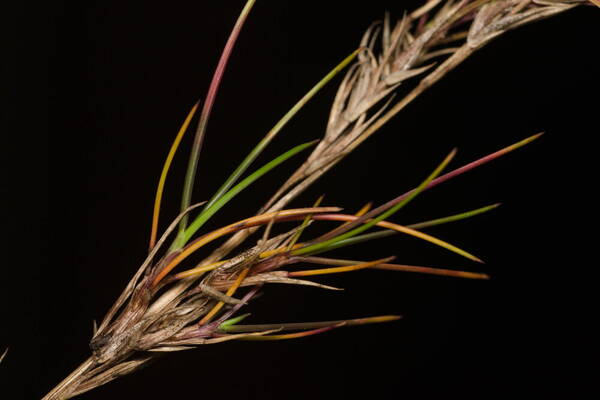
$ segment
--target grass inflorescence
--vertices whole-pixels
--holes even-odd
[[[415,237],[480,265],[483,261],[471,252],[425,232],[428,228],[473,217],[495,209],[498,203],[409,225],[389,220],[424,191],[507,154],[537,139],[542,134],[537,134],[459,167],[451,167],[457,153],[454,149],[413,189],[375,207],[369,203],[355,213],[343,213],[341,207],[323,205],[322,197],[309,207],[288,209],[288,204],[415,99],[480,48],[496,37],[519,26],[561,13],[586,2],[582,0],[563,1],[545,0],[431,0],[394,23],[389,15],[366,31],[356,50],[347,55],[304,95],[257,144],[207,202],[192,204],[192,194],[202,146],[215,99],[236,41],[256,0],[247,0],[226,44],[204,101],[195,103],[178,132],[162,169],[155,197],[148,256],[95,331],[90,344],[93,355],[47,395],[44,399],[66,399],[88,391],[141,367],[160,353],[187,350],[201,345],[236,340],[272,341],[306,337],[343,327],[399,320],[398,314],[328,321],[241,324],[249,314],[240,314],[267,284],[305,285],[330,290],[340,289],[316,281],[318,276],[374,269],[429,274],[471,279],[489,279],[486,273],[395,263],[395,255],[380,254],[359,260],[326,257],[333,250],[397,234]],[[326,129],[322,138],[299,144],[259,167],[252,165],[272,141],[311,99],[342,70],[346,70],[332,105]],[[240,193],[277,167],[310,151],[303,163],[264,204],[256,214],[211,231],[203,231],[206,223]],[[165,185],[170,167],[184,136],[197,117],[197,123],[182,192],[180,213],[159,238],[159,225]],[[324,221],[338,223],[333,229],[316,237],[309,237],[306,228]],[[200,261],[195,259],[207,245],[221,238],[228,239]],[[398,88],[410,81],[413,88],[400,98],[394,97]],[[253,245],[243,246],[244,242],[259,230],[263,231]],[[273,234],[276,227],[288,227],[281,233]]]

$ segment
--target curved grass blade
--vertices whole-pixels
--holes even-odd
[[[256,0],[248,0],[242,10],[230,35],[222,53],[211,82],[203,107],[190,154],[187,170],[184,182],[183,192],[181,204],[181,210],[185,210],[190,205],[199,156],[203,141],[204,136],[213,105],[228,61],[243,25]],[[178,238],[174,244],[174,249],[178,249],[185,244],[182,240],[187,223],[187,217],[181,221]]]
[[[376,265],[386,263],[396,258],[392,256],[393,257],[389,257],[369,262],[357,262],[353,264],[344,264],[344,266],[329,268],[308,270],[289,272],[288,275],[290,277],[294,277],[309,276],[329,274],[336,273],[340,273],[354,271],[362,269],[370,268]]]
[[[418,273],[460,278],[482,280],[489,280],[490,278],[488,274],[483,273],[437,268],[429,267],[408,265],[392,264],[383,263],[373,267],[373,269],[387,270]]]
[[[152,224],[150,241],[149,248],[151,251],[156,242],[161,202],[165,184],[168,172],[175,154],[184,135],[198,107],[198,102],[196,102],[188,114],[175,138],[174,142],[173,142],[162,169],[156,193],[154,205]]]
[[[319,242],[294,251],[291,254],[298,255],[308,254],[320,249],[325,248],[332,244],[344,239],[352,237],[372,227],[395,213],[417,196],[420,192],[424,190],[431,181],[439,175],[456,154],[456,149],[453,149],[431,174],[413,191],[407,196],[401,199],[388,209],[382,212],[381,207],[371,211],[356,219],[350,224],[339,227],[339,231],[351,229],[330,239],[323,240]],[[335,229],[330,235],[338,234]],[[380,213],[377,217],[373,218],[375,213]],[[362,224],[353,229],[352,228],[358,224]],[[372,219],[367,222],[368,218]]]
[[[182,237],[182,244],[186,244],[202,225],[230,200],[243,190],[265,174],[296,154],[315,144],[318,141],[311,141],[297,146],[277,157],[254,172],[228,191],[196,218],[185,230]]]
[[[440,239],[416,230],[397,224],[386,221],[379,221],[375,225],[394,230],[424,240],[458,254],[473,261],[483,263],[482,260],[470,253]],[[356,221],[358,218],[354,215],[338,214],[313,215],[313,219],[318,220],[349,221]],[[299,253],[307,247],[290,252],[293,255],[299,255],[306,254],[309,252]],[[329,245],[316,248],[318,250],[326,251],[330,250]],[[334,245],[337,242],[333,242]]]
[[[165,266],[164,266],[153,280],[152,285],[154,287],[174,268],[185,259],[197,250],[208,243],[225,235],[253,227],[267,224],[274,220],[275,222],[282,221],[286,221],[293,217],[302,218],[307,215],[325,212],[339,212],[341,209],[337,207],[319,207],[314,208],[290,209],[267,213],[245,219],[226,226],[204,235],[195,240],[187,246]]]
[[[275,254],[281,253],[295,249],[303,247],[307,244],[305,243],[297,243],[293,241],[285,248],[282,247],[264,252],[259,255],[260,258],[266,258]],[[372,206],[371,201],[362,207],[355,215],[355,216],[359,217],[363,215],[370,210]],[[312,216],[309,215],[305,218],[310,220]],[[390,231],[389,232],[394,235],[395,231]],[[347,222],[341,225],[349,224]]]
[[[368,324],[389,322],[401,319],[403,317],[396,315],[386,315],[380,316],[354,319],[316,322],[294,323],[266,324],[244,325],[239,325],[235,324],[229,325],[220,330],[230,333],[243,333],[267,330],[292,331],[298,330],[315,329],[343,324],[345,326],[356,326]]]
[[[371,269],[388,270],[428,274],[454,277],[472,279],[489,279],[488,274],[464,271],[445,269],[419,266],[383,263],[372,265]],[[362,261],[340,259],[336,259],[317,257],[302,257],[297,261],[324,265],[352,266]]]
[[[357,49],[333,69],[295,104],[277,123],[248,155],[217,191],[214,196],[210,199],[205,208],[206,209],[210,208],[219,198],[223,196],[248,168],[252,163],[283,128],[322,88],[342,70],[353,60],[361,49]]]
[[[422,190],[424,191],[434,187],[444,182],[485,164],[507,154],[528,144],[540,137],[545,133],[541,132],[524,139],[520,141],[465,165],[449,172],[434,179]],[[353,223],[356,226],[376,214],[381,212],[386,209],[412,195],[416,191],[420,188],[416,188],[403,194],[372,211]],[[328,239],[340,233],[344,229],[349,229],[344,225],[328,233],[318,239],[323,240]]]
[[[483,207],[473,210],[445,217],[413,224],[406,225],[407,228],[416,229],[422,229],[443,224],[454,222],[481,214],[492,210],[500,206],[500,202],[492,205]],[[341,240],[329,246],[326,250],[322,250],[311,253],[314,255],[340,248],[349,246],[368,241],[382,238],[394,235],[400,232],[393,230],[383,230],[380,231],[368,233]],[[263,256],[261,253],[261,259]]]
[[[463,219],[470,218],[475,216],[492,210],[500,206],[502,203],[496,203],[491,205],[483,207],[473,210],[462,213],[440,218],[413,224],[406,226],[413,229],[422,229],[444,224],[458,221]]]
[[[311,255],[315,255],[330,251],[336,249],[353,245],[367,241],[373,240],[390,236],[398,234],[399,232],[389,229],[368,233],[341,240],[337,242],[333,243],[329,246],[323,249],[312,252]]]
[[[238,339],[238,340],[253,341],[273,341],[280,340],[293,339],[305,337],[314,335],[326,332],[333,329],[343,326],[343,324],[336,325],[300,332],[288,334],[284,334],[278,335],[277,334],[271,335],[249,336],[245,336]]]
[[[438,177],[431,181],[424,190],[427,190],[436,186],[446,181],[456,177],[462,174],[507,154],[532,142],[542,136],[544,132],[539,133],[531,136],[511,145],[474,161]],[[411,193],[418,189],[414,189],[402,195],[397,199],[402,199],[411,195]]]

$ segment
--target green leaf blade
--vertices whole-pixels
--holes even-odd
[[[187,243],[190,239],[198,230],[202,226],[220,209],[238,194],[268,172],[295,155],[308,148],[314,145],[318,141],[311,141],[297,146],[289,150],[266,164],[254,172],[232,188],[209,207],[198,215],[194,221],[187,227],[183,235],[183,244]]]

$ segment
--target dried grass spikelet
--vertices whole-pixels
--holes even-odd
[[[259,211],[263,212],[281,209],[376,131],[412,101],[477,50],[499,35],[524,24],[543,19],[568,10],[586,1],[539,1],[521,0],[485,1],[453,1],[431,0],[420,8],[402,17],[392,28],[388,14],[382,23],[373,24],[365,33],[360,46],[365,49],[359,56],[358,62],[351,67],[340,86],[332,107],[325,135],[309,157]],[[409,93],[392,105],[394,90],[407,80],[425,72],[429,71]],[[252,231],[235,234],[229,242],[215,253],[215,258],[238,246]],[[384,105],[379,104],[389,97]],[[381,49],[377,50],[378,41]]]
[[[518,0],[430,0],[392,25],[389,15],[366,31],[357,51],[348,57],[302,98],[262,140],[207,204],[189,204],[199,154],[211,109],[229,54],[254,1],[249,0],[241,14],[223,53],[201,113],[186,180],[181,213],[157,241],[157,226],[164,182],[177,146],[196,112],[197,104],[191,111],[175,141],[164,168],[157,193],[149,255],[96,330],[90,345],[93,355],[47,395],[44,399],[64,399],[73,397],[134,371],[154,358],[159,353],[186,350],[202,345],[234,340],[282,340],[315,334],[340,327],[396,320],[398,315],[323,322],[240,325],[245,316],[236,314],[256,296],[263,285],[272,283],[314,286],[329,290],[338,289],[306,279],[310,276],[372,268],[425,273],[485,280],[486,274],[391,263],[393,256],[369,261],[333,259],[315,255],[337,248],[398,233],[411,235],[476,261],[481,261],[470,253],[421,231],[427,227],[470,217],[494,209],[495,205],[409,226],[393,223],[386,220],[423,191],[529,143],[539,134],[442,175],[455,154],[453,150],[417,188],[373,209],[368,205],[354,215],[342,214],[340,208],[320,206],[320,200],[311,207],[285,210],[286,205],[418,96],[473,53],[494,38],[516,27],[569,10],[586,1]],[[285,124],[319,89],[355,58],[340,85],[332,106],[325,134],[304,162],[254,216],[196,236],[203,223],[241,191],[270,170],[314,144],[302,144],[281,155],[238,182],[239,178]],[[193,268],[178,272],[174,269],[208,243],[229,235],[229,239]],[[308,225],[323,220],[344,222],[336,228],[320,237],[304,240],[302,234]],[[297,220],[296,226],[282,234],[271,236],[272,225]],[[245,249],[239,247],[252,233],[261,228],[265,231],[256,244]],[[399,101],[392,94],[409,79],[414,85]],[[282,270],[294,264],[315,264],[321,267],[297,271]],[[251,288],[244,295],[235,296],[241,286]],[[198,216],[188,225],[188,215],[199,210]],[[176,233],[176,239],[166,247],[170,233]],[[363,233],[378,226],[381,230]]]

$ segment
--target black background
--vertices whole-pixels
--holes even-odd
[[[586,372],[580,366],[588,356],[591,333],[584,325],[591,300],[587,286],[596,263],[592,257],[593,239],[583,230],[592,225],[596,158],[598,71],[594,37],[597,33],[599,9],[585,7],[507,34],[480,51],[407,108],[291,205],[304,207],[324,192],[327,203],[353,212],[369,200],[378,204],[413,187],[455,146],[459,148],[455,167],[543,130],[548,133],[532,145],[427,193],[393,219],[406,224],[502,201],[503,207],[489,214],[429,231],[482,257],[488,263],[477,266],[443,250],[410,238],[396,237],[339,252],[340,256],[370,259],[396,254],[399,262],[482,271],[492,274],[492,281],[471,281],[379,271],[363,271],[345,276],[322,277],[319,281],[345,287],[345,292],[322,292],[315,289],[271,286],[248,309],[254,322],[321,320],[401,313],[405,319],[394,323],[344,329],[305,339],[268,343],[233,342],[167,356],[143,370],[84,395],[81,399],[190,397],[197,398],[337,398],[355,395],[388,398],[485,398],[523,394],[535,399],[558,393],[572,398],[585,393]],[[206,92],[216,61],[244,1],[124,2],[120,1],[54,3],[50,10],[25,10],[15,20],[40,51],[23,44],[15,49],[9,81],[22,100],[12,102],[28,114],[13,119],[17,144],[3,147],[4,171],[8,171],[5,264],[2,343],[12,348],[0,368],[0,379],[10,398],[39,398],[87,356],[93,319],[100,319],[142,260],[146,250],[155,185],[170,143],[190,106]],[[364,30],[388,9],[396,17],[420,2],[373,0],[361,5],[338,0],[301,2],[263,1],[256,4],[237,44],[215,105],[201,160],[194,199],[206,199],[278,118],[333,66],[356,47]],[[261,158],[260,164],[296,144],[321,136],[336,86],[331,84],[296,117]],[[206,229],[251,215],[299,161],[299,157],[270,174],[228,206]],[[168,182],[162,222],[176,215],[187,154],[180,152]]]

